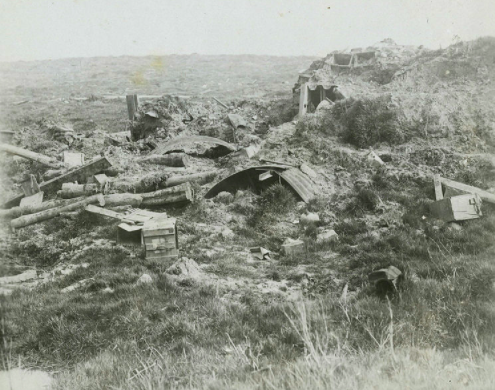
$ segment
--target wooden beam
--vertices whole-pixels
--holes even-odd
[[[443,186],[447,187],[465,194],[477,194],[482,200],[490,203],[495,204],[495,194],[489,192],[472,186],[461,183],[449,179],[441,178],[440,176],[440,181]]]
[[[438,175],[434,175],[434,179],[435,195],[437,201],[443,199],[443,192],[440,175],[436,174]]]
[[[307,83],[305,83],[301,85],[300,90],[299,111],[298,116],[299,114],[299,119],[300,118],[307,113],[308,103],[308,88]]]
[[[212,97],[213,99],[223,107],[227,109],[228,109],[228,106],[215,97]]]
[[[129,120],[133,120],[135,119],[135,115],[139,105],[138,102],[138,98],[136,94],[132,95],[126,95],[126,99],[128,112]]]

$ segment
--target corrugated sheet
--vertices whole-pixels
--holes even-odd
[[[301,198],[306,203],[315,196],[313,185],[310,179],[301,171],[297,168],[291,168],[278,173],[297,193]]]
[[[314,197],[315,192],[311,181],[308,176],[297,168],[289,168],[278,165],[265,165],[261,166],[251,167],[233,174],[222,180],[213,186],[205,195],[206,200],[212,198],[222,191],[225,191],[233,193],[240,189],[245,189],[250,187],[254,190],[259,192],[263,185],[269,184],[274,181],[267,180],[267,183],[259,183],[259,174],[270,171],[279,176],[297,193],[304,202],[307,202]]]
[[[175,150],[178,146],[183,145],[191,145],[197,143],[202,143],[219,146],[223,146],[231,151],[235,151],[236,149],[235,145],[230,144],[224,141],[217,138],[205,136],[192,136],[188,137],[179,137],[175,138],[168,142],[164,145],[159,146],[154,152],[156,154],[164,154],[170,151]]]

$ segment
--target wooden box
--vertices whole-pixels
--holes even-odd
[[[162,219],[153,219],[145,222],[141,232],[142,244],[145,248],[146,258],[161,259],[165,260],[170,259],[178,259],[178,241],[176,219],[174,218],[166,218]]]
[[[430,204],[430,211],[434,217],[441,219],[446,222],[467,220],[479,218],[482,216],[481,207],[481,200],[479,196],[475,194],[467,194],[465,195],[453,196],[449,198],[445,198],[437,201]]]

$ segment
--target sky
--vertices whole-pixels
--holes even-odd
[[[433,49],[445,47],[459,39],[471,40],[481,36],[495,35],[495,0],[490,0],[0,0],[0,61],[35,60],[99,56],[189,54],[239,54],[324,56],[333,50],[368,46],[390,37],[399,44],[423,45]]]

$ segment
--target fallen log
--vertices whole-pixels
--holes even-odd
[[[59,199],[42,202],[40,205],[33,206],[33,205],[22,206],[17,206],[10,209],[4,210],[0,210],[0,219],[12,219],[17,218],[23,215],[34,214],[46,210],[64,206],[85,199],[83,198],[76,199],[71,199],[59,200]]]
[[[104,196],[105,204],[106,207],[113,207],[118,206],[127,205],[135,207],[140,206],[143,200],[142,194],[121,193],[123,194],[112,194]]]
[[[114,181],[110,183],[109,187],[109,191],[113,193],[126,192],[136,192],[138,193],[156,190],[161,187],[161,184],[165,182],[170,175],[170,173],[166,172],[157,172],[146,175],[139,180],[135,181]]]
[[[132,182],[122,181],[115,181],[110,183],[109,190],[114,193],[127,192],[144,192],[156,190],[159,188],[170,188],[188,182],[192,183],[193,182],[201,185],[213,181],[217,174],[216,170],[215,171],[204,172],[181,176],[174,176],[170,177],[170,172],[160,172],[147,175],[140,180]]]
[[[190,202],[192,199],[192,195],[187,195],[189,194],[185,193],[177,193],[162,197],[151,198],[143,199],[142,206],[158,206],[171,204],[175,203]]]
[[[188,199],[192,200],[193,196],[193,192],[191,187],[191,183],[187,182],[179,185],[161,190],[140,194],[143,198],[143,202],[147,199],[158,198],[165,198],[170,195],[177,194],[187,194]]]
[[[112,165],[104,156],[95,160],[89,162],[82,166],[73,168],[63,174],[45,182],[39,183],[39,189],[45,193],[45,195],[49,195],[60,189],[63,183],[70,182],[85,182],[87,177],[94,175],[110,167]],[[10,208],[19,205],[20,201],[24,196],[24,194],[20,194],[7,201],[3,206],[3,208]]]
[[[161,183],[161,187],[167,188],[172,187],[188,182],[194,182],[201,185],[208,183],[214,180],[217,175],[217,171],[211,171],[207,172],[203,172],[189,175],[170,177],[163,183]]]
[[[94,195],[98,192],[98,188],[97,184],[82,184],[68,183],[64,183],[61,190],[57,192],[58,196],[63,199],[70,199],[79,197],[84,196]]]
[[[156,164],[163,165],[171,167],[186,167],[189,162],[189,156],[184,153],[172,153],[164,155],[152,155],[139,159],[137,163],[144,164]]]
[[[0,151],[15,155],[34,161],[38,162],[46,166],[53,168],[58,168],[63,165],[54,159],[50,157],[8,144],[0,144]]]
[[[97,194],[78,201],[67,204],[67,205],[46,210],[32,214],[22,216],[12,220],[11,225],[12,228],[19,228],[24,227],[57,217],[62,213],[71,211],[75,211],[83,208],[90,204],[98,203],[102,206],[106,204],[102,194]]]

